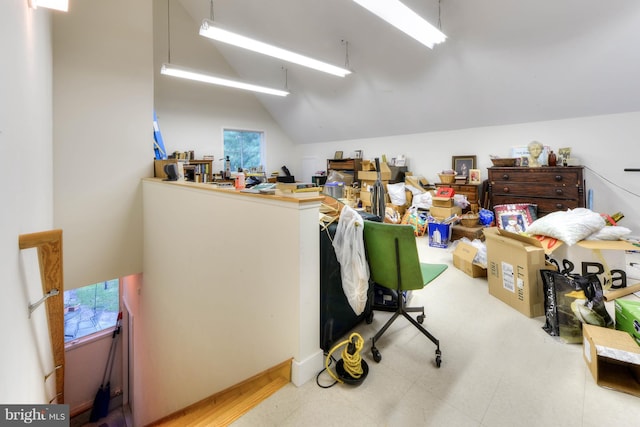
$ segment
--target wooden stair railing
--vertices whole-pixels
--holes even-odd
[[[19,235],[19,249],[37,248],[40,272],[43,290],[43,295],[53,295],[44,301],[46,308],[50,339],[54,361],[54,369],[56,381],[56,395],[53,400],[60,404],[64,403],[64,377],[65,361],[64,338],[64,298],[62,248],[62,230],[57,229],[48,231]],[[46,382],[49,375],[44,378]]]

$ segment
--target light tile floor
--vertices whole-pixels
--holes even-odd
[[[413,293],[410,302],[414,305],[424,304],[427,316],[424,325],[441,341],[442,365],[438,370],[434,361],[435,346],[404,319],[397,319],[377,344],[383,358],[380,363],[373,362],[370,350],[370,339],[391,314],[376,311],[372,325],[362,323],[354,329],[367,340],[362,354],[370,369],[368,377],[358,386],[337,385],[328,389],[320,388],[314,379],[299,387],[289,384],[236,421],[234,427],[279,426],[394,426],[519,427],[536,426],[591,427],[640,425],[640,398],[597,386],[583,359],[581,345],[564,344],[547,335],[542,329],[544,317],[529,319],[489,294],[486,279],[472,279],[451,265],[450,250],[428,247],[426,238],[417,238],[422,262],[446,263],[450,266],[441,276],[422,290]],[[324,385],[333,381],[325,372],[319,379]]]

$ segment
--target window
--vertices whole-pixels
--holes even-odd
[[[263,164],[263,152],[264,132],[256,131],[225,129],[223,130],[224,146],[224,155],[229,157],[231,165],[231,171],[237,171],[239,167],[245,170],[259,170]]]
[[[115,279],[75,289],[64,291],[64,318],[65,342],[84,337],[115,326],[119,310],[119,279]]]

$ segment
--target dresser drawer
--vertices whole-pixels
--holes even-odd
[[[551,212],[576,208],[585,206],[585,196],[583,176],[583,166],[573,167],[542,167],[538,168],[516,167],[492,167],[488,169],[490,203],[492,207],[500,204],[523,203],[529,203],[538,205],[538,215],[542,216]]]
[[[555,183],[567,185],[581,185],[582,177],[582,168],[562,167],[564,168],[554,168],[552,171],[547,168],[490,168],[489,179],[492,183],[497,182],[517,182],[540,183]]]
[[[542,197],[547,198],[570,199],[578,200],[579,194],[579,188],[576,186],[565,186],[552,183],[548,184],[536,183],[499,182],[492,183],[492,195],[526,195],[529,197]]]
[[[574,209],[578,207],[583,207],[578,200],[558,199],[539,198],[521,195],[517,196],[495,195],[492,198],[492,202],[493,206],[504,204],[510,204],[525,203],[537,205],[538,218],[552,212],[559,211],[565,211],[568,209]]]
[[[328,160],[328,169],[341,170],[347,169],[348,170],[355,170],[355,159],[349,159],[331,160],[332,159]]]

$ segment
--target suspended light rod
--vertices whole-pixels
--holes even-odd
[[[39,7],[62,11],[67,12],[68,10],[68,0],[28,0],[29,7],[33,9],[37,9]]]
[[[216,26],[212,20],[204,19],[200,28],[200,35],[215,40],[259,53],[274,57],[289,62],[297,64],[340,77],[344,77],[352,72],[351,71],[296,53],[250,38],[222,29]]]
[[[434,45],[445,41],[446,37],[439,29],[429,23],[401,2],[398,0],[352,0],[360,5],[426,46],[432,49]]]
[[[270,88],[228,79],[197,71],[191,70],[187,68],[166,63],[161,66],[161,74],[196,81],[217,85],[235,88],[284,97],[290,93],[286,91]]]

